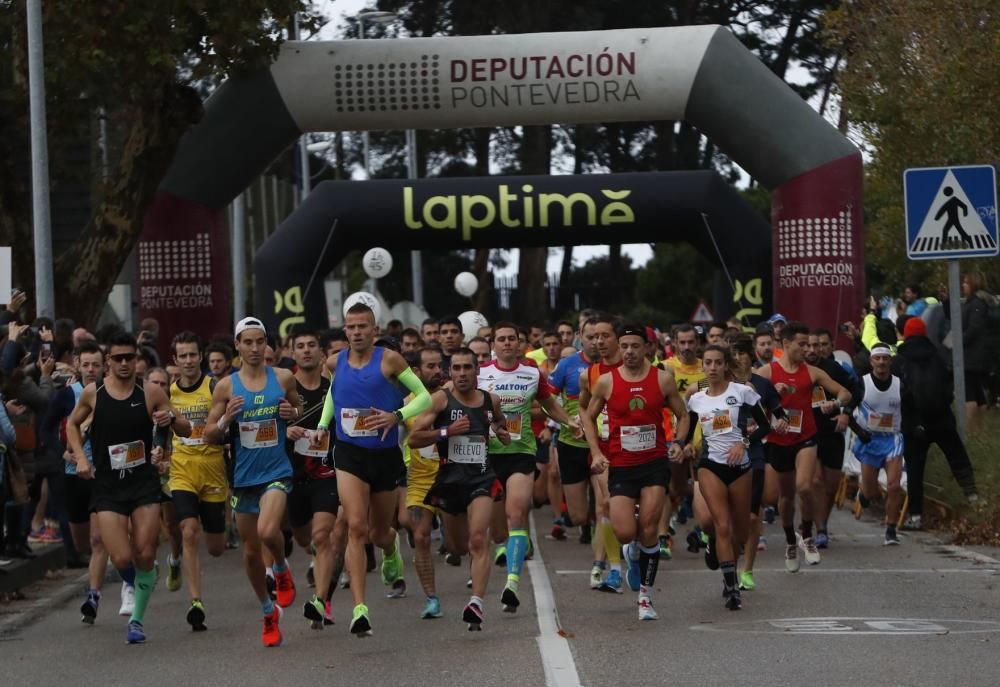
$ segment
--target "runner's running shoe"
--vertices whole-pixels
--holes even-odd
[[[813,537],[804,538],[798,533],[798,543],[804,552],[807,564],[812,565],[816,565],[820,563],[821,557]]]
[[[93,625],[97,616],[101,595],[99,591],[93,590],[88,590],[86,599],[81,606],[82,623]]]
[[[640,621],[653,620],[658,620],[658,615],[653,606],[651,600],[648,596],[640,596],[638,602],[638,616]]]
[[[786,545],[785,566],[787,572],[794,573],[798,572],[800,568],[800,563],[798,559],[798,547],[796,544]]]
[[[494,564],[501,567],[506,566],[507,560],[506,556],[507,548],[505,544],[498,544],[495,550]]]
[[[182,582],[182,576],[181,563],[180,559],[175,560],[171,557],[168,557],[168,572],[166,580],[166,586],[169,592],[177,591],[181,588]]]
[[[503,608],[503,612],[510,613],[515,613],[520,603],[517,593],[517,583],[512,580],[508,580],[501,595],[501,601]]]
[[[739,578],[739,589],[749,591],[755,589],[755,582],[753,574],[753,571],[741,571]]]
[[[324,621],[326,609],[324,602],[315,595],[303,605],[303,616],[310,621],[312,630],[322,630],[325,624]]]
[[[601,588],[601,590],[620,594],[623,593],[623,583],[621,573],[617,568],[613,568],[608,574],[607,579]]]
[[[264,616],[262,639],[264,646],[269,647],[276,647],[281,645],[283,637],[279,625],[280,620],[283,614],[283,608],[279,605],[275,604],[272,613]]]
[[[146,637],[142,623],[134,620],[128,623],[127,630],[127,644],[141,644],[146,641]]]
[[[350,632],[361,638],[372,635],[372,629],[368,615],[368,607],[363,604],[359,604],[354,607],[350,628]]]
[[[119,611],[119,616],[130,616],[134,610],[135,600],[135,591],[134,587],[125,582],[122,582],[121,595],[121,605]]]
[[[629,543],[623,545],[622,550],[623,558],[628,566],[627,570],[626,579],[628,585],[632,591],[638,591],[641,584],[641,571],[638,558],[633,559],[630,553],[633,544]]]
[[[463,621],[467,623],[469,631],[481,631],[484,618],[484,613],[482,607],[476,602],[470,601],[465,607],[463,611]]]
[[[186,616],[187,623],[192,627],[192,631],[199,632],[208,630],[204,623],[206,616],[203,604],[200,599],[194,599]]]
[[[290,607],[295,600],[296,596],[296,589],[290,568],[286,566],[286,569],[280,573],[275,573],[275,584],[277,604],[285,608]]]
[[[421,619],[433,619],[442,617],[441,605],[438,597],[428,597],[426,600],[425,607],[421,615]]]

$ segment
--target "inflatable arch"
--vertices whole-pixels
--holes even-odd
[[[224,322],[230,316],[230,300],[218,267],[228,262],[222,219],[223,209],[283,150],[304,132],[666,120],[688,120],[772,192],[771,275],[774,310],[831,328],[854,312],[864,296],[862,228],[862,163],[859,151],[721,26],[695,26],[604,31],[413,39],[285,43],[270,69],[227,81],[207,100],[205,118],[186,135],[146,217],[139,253],[140,311],[159,318],[168,334],[175,314],[187,321]],[[257,309],[273,323],[301,315],[308,301],[284,298],[310,279],[298,263],[280,266],[264,255],[257,263]],[[377,204],[400,192],[400,182],[358,185],[356,193]],[[611,224],[594,240],[601,243],[656,239],[632,237],[632,229]],[[296,213],[329,212],[328,201],[340,192],[324,193]],[[728,234],[729,250],[746,249],[760,237]],[[314,265],[320,245],[294,245]],[[369,245],[383,243],[375,226],[368,226]],[[449,231],[452,248],[461,245],[461,235]],[[421,245],[417,237],[430,236],[415,230],[408,245]],[[488,180],[451,180],[448,184],[497,182]],[[195,263],[183,259],[201,248]],[[281,227],[282,240],[296,242]],[[298,216],[288,226],[302,225]]]

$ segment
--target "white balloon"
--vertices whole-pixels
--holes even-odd
[[[465,311],[458,316],[461,323],[464,336],[464,342],[468,343],[473,338],[477,336],[480,328],[489,326],[489,322],[485,316],[477,311]]]
[[[461,295],[467,297],[474,295],[478,288],[478,278],[472,273],[467,271],[459,273],[455,278],[454,283],[455,290]]]
[[[375,318],[376,324],[381,323],[381,305],[379,301],[373,294],[364,291],[360,291],[351,294],[344,302],[343,307],[343,315],[346,320],[348,310],[357,303],[363,303],[373,310]]]
[[[391,255],[386,249],[379,247],[375,247],[370,249],[364,254],[362,262],[363,269],[370,278],[377,279],[385,277],[390,271],[393,265],[393,261]]]

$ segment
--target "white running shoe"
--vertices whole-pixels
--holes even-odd
[[[797,534],[798,544],[804,552],[807,564],[812,565],[818,565],[821,561],[820,553],[816,545],[814,537],[802,538],[801,534]]]
[[[119,611],[119,616],[131,616],[134,610],[135,604],[135,591],[134,587],[122,581],[121,596],[121,605]]]
[[[787,545],[786,548],[785,563],[786,571],[793,573],[797,573],[801,567],[798,558],[798,545]]]
[[[590,574],[590,588],[594,590],[600,589],[603,584],[603,572],[601,568],[596,565],[592,567]]]
[[[638,602],[638,617],[640,621],[653,620],[658,620],[658,615],[653,606],[651,599],[647,596],[640,596]]]

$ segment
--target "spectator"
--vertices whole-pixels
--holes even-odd
[[[906,305],[905,314],[913,316],[921,316],[927,305],[927,301],[922,296],[922,290],[919,284],[912,284],[904,287],[903,297],[903,301]]]
[[[904,325],[904,339],[892,364],[892,372],[901,379],[901,417],[908,485],[910,519],[906,522],[909,528],[918,529],[922,528],[924,474],[929,444],[936,443],[944,454],[954,477],[972,504],[978,501],[973,469],[964,445],[958,433],[952,408],[953,392],[950,374],[936,348],[926,335],[926,324],[918,317],[910,317]]]
[[[981,424],[980,408],[986,405],[984,382],[989,368],[987,356],[987,332],[989,304],[995,302],[996,297],[988,292],[985,277],[981,272],[975,271],[965,274],[962,280],[962,295],[964,299],[961,308],[962,340],[964,356],[965,396],[966,415],[969,433],[978,433]],[[944,308],[946,317],[950,317],[950,304],[946,301]]]

